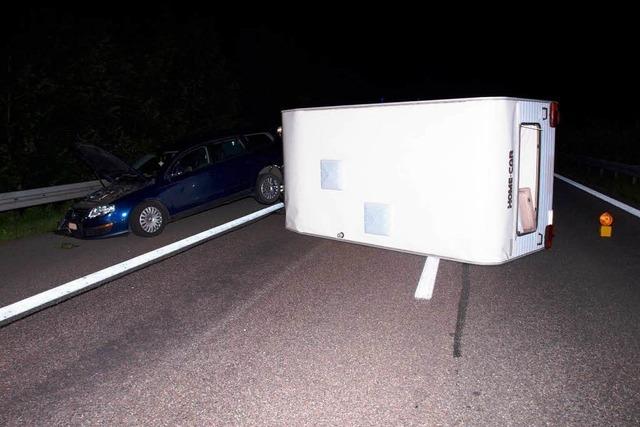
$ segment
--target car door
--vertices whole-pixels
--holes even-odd
[[[226,197],[250,188],[248,181],[248,172],[250,169],[246,162],[246,150],[239,138],[232,138],[221,141],[217,141],[207,145],[213,166],[210,170],[210,174],[214,193],[216,198]]]
[[[178,213],[190,209],[195,208],[211,199],[214,191],[212,183],[209,176],[211,163],[209,159],[209,155],[205,146],[200,146],[189,150],[179,155],[174,161],[172,166],[168,169],[167,176],[168,183],[161,195],[161,200],[165,203],[172,213]]]

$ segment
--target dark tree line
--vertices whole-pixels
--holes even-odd
[[[211,13],[175,11],[169,7],[129,11],[126,15],[57,9],[33,9],[13,15],[5,55],[6,71],[2,77],[2,142],[0,146],[0,192],[54,185],[91,178],[91,172],[75,158],[73,146],[78,140],[99,145],[128,160],[150,150],[156,150],[183,138],[212,131],[219,132],[234,128],[261,128],[278,125],[281,108],[377,101],[377,95],[369,95],[370,88],[360,75],[309,53],[309,47],[280,31],[279,25],[263,25],[267,18],[262,18],[253,23]]]
[[[0,192],[66,183],[89,177],[87,168],[79,167],[73,152],[73,144],[79,140],[100,145],[126,158],[167,145],[189,134],[208,129],[226,129],[238,126],[241,115],[239,87],[221,50],[215,28],[199,16],[177,17],[170,13],[160,13],[151,18],[114,19],[107,17],[84,16],[50,10],[39,10],[16,17],[5,54],[6,72],[2,81],[2,109],[3,141],[0,147]]]
[[[560,135],[557,148],[560,153],[582,155],[605,160],[610,160],[632,165],[640,165],[640,117],[599,117],[597,114],[589,119],[580,119],[573,121],[568,118],[562,122],[559,129]]]

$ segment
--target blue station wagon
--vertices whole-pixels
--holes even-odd
[[[158,155],[146,155],[131,166],[112,154],[96,146],[83,144],[77,146],[80,157],[89,165],[100,180],[109,182],[103,188],[89,195],[70,209],[58,226],[59,231],[79,237],[113,236],[131,231],[140,236],[151,237],[160,234],[168,222],[237,199],[253,194],[257,201],[264,204],[272,204],[280,200],[283,180],[282,161],[282,147],[280,141],[269,132],[256,132],[217,138],[189,145],[182,149],[167,151]]]

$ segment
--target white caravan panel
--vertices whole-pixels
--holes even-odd
[[[554,129],[548,125],[550,102],[507,98],[477,98],[469,99],[297,109],[283,112],[286,218],[287,228],[297,232],[385,248],[479,264],[497,264],[542,248],[539,233],[543,235],[550,216],[552,195]],[[527,227],[517,232],[520,188],[529,192],[529,205],[520,208]]]

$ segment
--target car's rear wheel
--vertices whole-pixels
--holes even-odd
[[[256,192],[255,197],[258,202],[265,204],[274,204],[280,199],[281,193],[281,186],[282,182],[279,176],[271,173],[264,173],[258,176],[256,184]]]
[[[153,237],[159,235],[163,230],[166,225],[169,216],[167,210],[161,203],[154,201],[145,201],[135,207],[130,218],[131,229],[136,235],[144,237]]]

